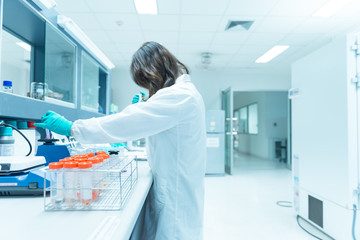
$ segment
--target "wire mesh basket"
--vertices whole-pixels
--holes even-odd
[[[49,179],[50,186],[44,189],[44,207],[45,211],[63,211],[116,210],[120,210],[131,193],[138,179],[138,164],[133,157],[116,157],[109,160],[107,163],[93,169],[60,169],[54,170],[47,168],[45,171],[45,181]]]

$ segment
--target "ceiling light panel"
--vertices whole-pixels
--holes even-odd
[[[353,0],[331,0],[327,2],[311,16],[316,17],[329,17],[333,15],[337,12],[339,11],[352,1]]]
[[[227,7],[229,0],[221,0],[223,1],[215,0],[195,0],[197,1],[189,0],[182,0],[182,14],[199,15],[223,15]]]
[[[232,0],[229,5],[226,11],[225,15],[238,15],[236,16],[243,15],[267,15],[269,11],[273,8],[278,1],[279,0],[253,0],[249,1],[241,0]]]
[[[272,48],[260,57],[254,62],[259,63],[266,63],[272,60],[278,56],[282,53],[289,48],[289,46],[283,45],[277,45]]]
[[[280,16],[299,17],[309,17],[318,9],[325,3],[329,0],[280,0],[271,11],[270,10],[269,16]]]
[[[156,15],[158,14],[157,5],[157,1],[155,0],[134,0],[136,10],[138,14],[145,14]]]

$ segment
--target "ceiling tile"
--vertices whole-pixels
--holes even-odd
[[[179,16],[175,15],[139,15],[140,22],[142,29],[142,30],[147,31],[151,30],[152,31],[178,31],[179,27]]]
[[[146,41],[153,41],[158,42],[164,45],[175,44],[179,43],[178,42],[178,32],[174,32],[158,31],[144,31],[145,42]]]
[[[254,57],[244,56],[237,56],[237,55],[229,59],[228,63],[227,61],[227,66],[230,67],[246,67],[251,64],[256,60]]]
[[[304,17],[265,17],[252,32],[269,33],[287,33],[292,31],[306,19],[308,19]]]
[[[248,44],[241,46],[241,47],[237,53],[238,57],[242,56],[245,58],[249,57],[250,58],[258,58],[273,47],[273,45],[257,45]]]
[[[296,17],[294,16],[303,17],[308,17],[310,16],[328,1],[329,0],[280,0],[277,5],[273,8],[269,14],[272,16],[289,16]]]
[[[306,45],[319,38],[323,35],[322,34],[316,33],[309,34],[291,33],[284,37],[278,44],[281,45],[288,45],[292,46],[293,45]]]
[[[208,47],[203,45],[204,44],[193,44],[191,45],[179,45],[178,48],[178,54],[182,56],[185,55],[190,55],[199,56],[204,52],[208,52]]]
[[[352,1],[342,9],[340,10],[335,14],[334,13],[334,17],[347,17],[345,18],[354,17],[359,17],[360,15],[360,1],[352,0],[354,1]]]
[[[105,30],[116,30],[120,31],[125,30],[134,30],[132,31],[139,30],[140,32],[140,25],[139,20],[137,14],[129,14],[109,13],[99,13],[94,15],[96,16],[96,17]],[[116,23],[120,20],[121,24],[120,26]]]
[[[105,43],[111,42],[107,33],[103,30],[84,30],[85,33],[93,42],[98,43],[107,42]]]
[[[275,45],[287,35],[284,33],[252,33],[246,41],[247,44],[258,44],[271,45]]]
[[[201,55],[199,54],[186,54],[182,53],[184,54],[179,54],[178,59],[184,64],[188,67],[191,67],[195,65],[200,63],[201,61]]]
[[[278,1],[279,0],[250,0],[252,1],[244,0],[231,0],[230,4],[229,5],[225,14],[228,15],[249,15],[253,14],[258,15],[265,15],[275,6]]]
[[[328,18],[309,18],[306,20],[296,28],[295,27],[294,33],[326,33],[331,32],[335,30],[335,31],[339,28],[344,25],[348,25],[348,24],[344,19]]]
[[[214,33],[210,32],[188,32],[182,31],[184,32],[180,32],[179,43],[180,44],[201,44],[207,47],[209,46],[214,37]]]
[[[105,55],[114,54],[118,51],[116,45],[116,44],[109,42],[102,42],[100,43],[96,43],[96,45],[99,49],[105,53],[106,52],[107,54]]]
[[[172,1],[166,0],[157,0],[158,12],[160,14],[180,14],[180,10],[181,2],[180,0],[170,0]]]
[[[215,54],[232,54],[238,51],[241,45],[232,45],[226,44],[228,45],[222,45],[214,44],[209,48],[209,52],[211,52]]]
[[[64,15],[70,18],[83,30],[101,30],[102,28],[102,27],[93,13],[81,13],[68,12],[64,13]]]
[[[234,45],[240,45],[245,42],[250,35],[248,32],[217,32],[213,40],[212,44],[219,45],[229,45],[227,44]]]
[[[84,0],[79,0],[75,1],[71,0],[56,0],[57,6],[56,4],[56,9],[59,13],[66,12],[74,12],[78,13],[83,12],[91,12],[90,8],[88,6],[85,2]]]
[[[201,16],[203,17],[195,16],[191,16],[185,15],[181,17],[180,31],[216,31],[220,22],[221,18],[221,16]]]
[[[195,0],[197,1],[189,0],[182,0],[182,4],[181,6],[182,10],[181,14],[202,15],[223,15],[227,7],[229,0],[220,0],[222,1],[216,0]]]
[[[96,0],[86,0],[87,3],[89,7],[93,12],[100,13],[128,13],[136,13],[136,11],[134,3],[132,0],[108,0],[104,1]],[[76,2],[77,0],[76,1],[72,1],[72,2]]]
[[[142,43],[141,44],[131,43],[124,43],[120,44],[116,44],[117,49],[118,49],[124,58],[130,57],[141,47]]]
[[[114,43],[118,43],[120,44],[124,43],[129,44],[131,43],[136,44],[138,45],[143,43],[144,41],[142,33],[138,31],[107,31],[108,34],[110,38]]]

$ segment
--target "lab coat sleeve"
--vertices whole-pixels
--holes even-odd
[[[75,121],[72,127],[72,132],[75,139],[81,143],[114,143],[134,140],[153,135],[171,128],[178,123],[180,117],[181,110],[190,97],[185,95],[178,94],[178,96],[174,95],[171,91],[163,91],[166,89],[160,91],[149,99],[148,101],[130,105],[121,112],[116,114],[106,116],[98,118],[93,118],[85,120],[79,120]]]

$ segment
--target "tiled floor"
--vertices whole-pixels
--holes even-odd
[[[204,240],[234,239],[238,240],[265,240],[269,239],[284,240],[300,240],[315,239],[299,228],[296,221],[295,211],[291,208],[280,207],[275,204],[278,200],[288,201],[292,201],[292,192],[291,171],[287,169],[284,165],[272,161],[244,155],[236,155],[234,163],[235,167],[233,176],[226,175],[219,177],[206,177],[205,184],[206,189],[205,202]],[[324,239],[328,239],[320,233],[316,231],[314,233]],[[306,227],[309,225],[302,223]]]

